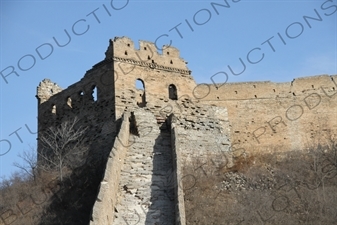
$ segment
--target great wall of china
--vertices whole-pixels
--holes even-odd
[[[292,82],[274,83],[270,81],[215,84],[196,84],[178,49],[166,45],[162,53],[158,53],[154,44],[146,41],[139,41],[139,49],[135,49],[133,41],[126,37],[111,39],[105,59],[89,69],[81,80],[65,89],[47,79],[43,80],[37,88],[38,107],[38,122],[39,136],[49,127],[54,126],[75,117],[79,118],[81,125],[87,127],[93,141],[86,143],[97,170],[97,174],[101,174],[97,198],[92,211],[91,224],[185,224],[185,211],[182,179],[186,176],[182,171],[194,161],[210,161],[215,164],[226,162],[226,166],[230,167],[235,157],[254,151],[266,153],[293,151],[300,151],[309,147],[313,140],[317,140],[324,136],[335,139],[337,132],[337,75],[324,75],[294,79]],[[143,84],[143,88],[136,88],[136,80]]]

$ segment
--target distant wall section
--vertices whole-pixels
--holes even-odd
[[[200,101],[205,104],[221,106],[228,108],[228,115],[231,126],[231,135],[233,140],[233,144],[243,146],[247,149],[255,148],[262,152],[283,151],[304,149],[315,143],[321,142],[325,138],[336,138],[337,130],[337,76],[322,75],[318,76],[299,78],[295,79],[291,82],[282,83],[264,82],[252,82],[232,83],[213,85],[199,85],[195,92],[196,97],[201,96]]]

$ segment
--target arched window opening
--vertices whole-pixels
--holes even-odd
[[[176,86],[172,84],[170,84],[169,87],[169,99],[173,100],[177,100],[178,99],[177,90]]]
[[[95,101],[99,100],[98,99],[98,90],[96,86],[93,86],[92,89],[92,99]]]
[[[83,90],[82,92],[81,90],[79,93],[80,96],[83,96],[84,94]]]
[[[52,106],[52,111],[51,111],[53,115],[54,113],[56,116],[56,105],[54,103]]]
[[[145,85],[143,81],[144,80],[138,79],[137,79],[135,84],[137,96],[136,101],[137,99],[137,105],[140,107],[145,107],[146,105],[146,100]]]
[[[137,79],[136,82],[136,89],[139,90],[144,90],[145,88],[144,89],[144,84],[142,80],[141,79]]]
[[[72,101],[70,97],[67,97],[67,104],[71,109],[72,107]]]

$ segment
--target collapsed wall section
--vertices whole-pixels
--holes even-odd
[[[110,150],[116,133],[114,93],[114,78],[113,67],[110,63],[103,66],[89,70],[81,80],[62,90],[58,85],[47,80],[41,82],[37,89],[37,97],[39,101],[38,110],[38,123],[39,137],[44,131],[50,127],[55,127],[66,121],[71,121],[77,118],[80,122],[76,125],[87,128],[87,135],[91,137],[93,143],[87,143],[88,146],[92,146],[95,142],[96,146],[100,146],[100,151],[92,151],[99,157],[107,154]],[[41,148],[41,144],[38,140],[38,148]]]
[[[80,211],[91,209],[97,197],[97,191],[104,173],[109,154],[115,141],[116,134],[120,125],[120,120],[116,120],[115,116],[114,89],[114,81],[113,64],[111,63],[90,69],[81,80],[62,90],[55,84],[49,81],[43,81],[37,89],[38,107],[38,154],[38,164],[50,164],[50,162],[45,160],[42,154],[53,156],[55,155],[48,146],[44,146],[40,138],[47,133],[49,128],[59,128],[62,123],[76,121],[73,132],[80,128],[85,130],[80,148],[83,153],[82,155],[70,153],[71,157],[75,157],[79,159],[80,163],[75,163],[68,162],[64,167],[64,171],[67,171],[67,178],[75,175],[86,181],[85,185],[77,188],[85,198],[78,198],[76,201],[80,207],[77,209]]]
[[[208,161],[212,158],[217,158],[224,163],[230,167],[232,159],[231,152],[231,141],[230,132],[231,128],[226,107],[220,107],[212,105],[206,105],[201,102],[198,102],[186,95],[185,95],[176,100],[172,100],[168,98],[162,97],[155,101],[147,104],[147,105],[144,109],[152,112],[155,116],[159,124],[165,125],[165,121],[170,121],[170,115],[174,114],[176,127],[175,130],[176,134],[179,138],[175,139],[180,143],[181,151],[181,161],[184,167],[191,164],[197,160],[204,162]]]
[[[224,167],[230,167],[232,164],[232,149],[230,133],[231,128],[229,123],[227,109],[223,107],[211,106],[198,103],[186,97],[176,101],[167,101],[163,100],[162,107],[159,111],[155,106],[151,108],[158,117],[159,118],[168,118],[169,122],[171,118],[170,114],[174,114],[173,120],[176,146],[179,146],[179,152],[181,163],[183,168],[200,163],[207,163],[208,165],[218,167],[220,164]]]

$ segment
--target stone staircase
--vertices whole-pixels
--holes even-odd
[[[173,167],[171,143],[170,131],[163,126],[166,122],[157,118],[150,112],[140,109],[134,112],[134,114],[139,136],[130,134],[129,147],[125,161],[121,173],[121,178],[119,186],[118,202],[115,208],[115,216],[113,225],[124,225],[147,224],[170,225],[175,224],[175,211],[173,177]]]

